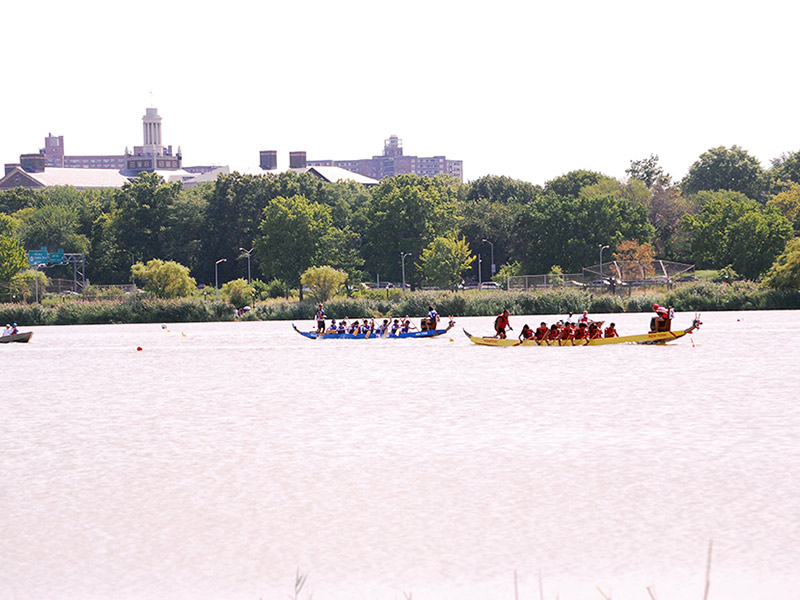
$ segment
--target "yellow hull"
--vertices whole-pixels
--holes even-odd
[[[596,346],[615,344],[630,343],[652,345],[660,345],[680,338],[690,333],[700,325],[699,321],[695,320],[691,327],[684,330],[649,333],[609,338],[600,338],[589,340],[566,340],[546,341],[526,340],[521,342],[517,339],[499,339],[491,337],[483,337],[473,336],[464,330],[464,332],[474,344],[486,346],[514,347],[519,346]]]

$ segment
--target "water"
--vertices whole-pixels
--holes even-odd
[[[492,318],[462,318],[448,335],[433,340],[312,341],[295,334],[286,322],[38,327],[30,344],[0,345],[0,375],[5,384],[0,425],[0,599],[283,599],[293,595],[297,569],[309,576],[299,598],[332,599],[514,599],[516,574],[520,599],[550,598],[601,598],[596,586],[616,599],[645,598],[652,585],[660,598],[703,598],[708,542],[713,539],[710,599],[800,598],[800,425],[799,390],[800,311],[704,314],[701,330],[666,347],[616,346],[589,348],[490,348],[473,346],[460,331],[490,332]],[[610,315],[622,335],[643,331],[649,315]],[[515,332],[542,317],[511,317]],[[678,315],[677,328],[689,326],[691,315]]]

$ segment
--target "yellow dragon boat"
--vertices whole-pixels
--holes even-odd
[[[528,346],[598,346],[628,343],[650,345],[661,345],[682,338],[696,329],[702,324],[696,316],[691,326],[684,330],[651,332],[647,333],[609,338],[604,338],[568,340],[544,340],[540,341],[532,339],[521,341],[517,339],[501,339],[493,337],[485,337],[473,336],[465,330],[463,331],[471,341],[478,345],[507,347]]]

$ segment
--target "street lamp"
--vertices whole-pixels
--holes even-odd
[[[250,264],[251,254],[253,250],[253,247],[249,250],[240,247],[239,250],[246,254],[247,259],[248,275],[248,284],[252,283],[251,282],[251,273]]]
[[[215,297],[217,301],[219,299],[218,290],[218,265],[222,262],[226,262],[227,258],[223,258],[218,260],[215,262]]]
[[[483,237],[482,242],[487,243],[491,246],[491,275],[494,276],[495,274],[495,264],[493,252],[493,243],[489,240]]]
[[[603,253],[604,249],[606,249],[610,247],[607,245],[598,244],[598,245],[600,249],[600,276],[602,279],[603,275]]]
[[[411,256],[411,253],[400,252],[401,256],[402,281],[402,289],[404,294],[406,290],[405,269],[404,263],[406,256]]]

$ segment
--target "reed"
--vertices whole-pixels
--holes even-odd
[[[352,297],[336,297],[325,304],[328,317],[357,319],[375,317],[424,316],[432,305],[444,319],[449,316],[486,316],[498,314],[505,309],[516,315],[556,315],[586,311],[593,313],[651,312],[654,303],[673,307],[680,312],[727,310],[800,309],[800,291],[780,291],[763,287],[753,282],[718,283],[701,281],[681,286],[664,293],[648,292],[628,297],[609,294],[594,294],[585,290],[564,288],[547,290],[419,291],[382,296]],[[175,322],[201,322],[234,320],[233,306],[226,301],[210,301],[197,297],[167,300],[141,295],[116,300],[66,300],[50,304],[30,304],[12,303],[0,304],[0,325],[15,322],[23,326],[65,324]],[[283,320],[312,321],[316,308],[315,302],[280,299],[270,299],[256,304],[241,318],[245,320]]]

